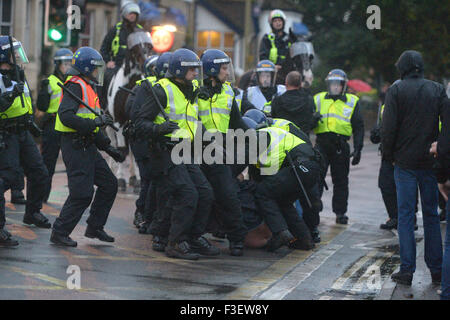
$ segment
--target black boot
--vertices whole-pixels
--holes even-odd
[[[413,273],[403,272],[399,271],[401,272],[394,273],[391,277],[394,282],[405,285],[411,286],[413,277]]]
[[[51,242],[57,245],[71,247],[77,247],[77,242],[71,239],[69,236],[65,236],[57,233],[53,231],[51,235],[50,240]]]
[[[229,248],[231,257],[232,256],[242,256],[243,254],[244,245],[242,241],[237,241],[239,242],[230,242]]]
[[[151,234],[151,222],[143,222],[140,226],[138,232],[140,234]]]
[[[164,252],[168,242],[168,239],[164,237],[156,236],[154,236],[152,242],[152,248],[154,251],[163,252]]]
[[[386,223],[380,225],[380,229],[387,230],[397,229],[398,220],[394,218],[395,219],[390,219],[386,221]]]
[[[344,214],[336,214],[336,223],[339,224],[348,224],[348,216],[347,216]]]
[[[317,227],[316,227],[312,229],[311,232],[312,241],[315,243],[320,243],[321,241],[320,233]]]
[[[23,205],[26,204],[26,200],[22,191],[20,190],[11,190],[11,200],[10,202],[14,204],[19,204]]]
[[[2,229],[0,229],[0,247],[12,247],[17,246],[19,245],[18,241],[15,240],[11,238],[11,234],[6,230]]]
[[[51,224],[47,218],[40,212],[35,212],[31,214],[25,214],[23,218],[23,223],[30,225],[34,224],[36,226],[40,228],[44,228],[48,229],[51,228]]]
[[[104,242],[113,242],[116,240],[115,239],[107,234],[103,229],[104,228],[95,228],[91,227],[88,225],[85,232],[85,236],[89,238],[96,238]]]
[[[168,257],[189,260],[198,260],[199,258],[199,254],[193,252],[189,245],[186,241],[184,241],[177,243],[173,242],[169,242],[167,246],[165,248],[165,252]]]
[[[289,230],[284,230],[282,231],[272,235],[272,238],[267,242],[266,247],[267,251],[272,252],[276,251],[278,249],[284,245],[288,245],[290,242],[295,240],[294,236],[293,236]]]
[[[134,216],[134,220],[133,223],[135,226],[135,227],[139,229],[140,227],[144,222],[144,217],[142,213],[139,209],[136,209]]]
[[[189,245],[193,252],[203,255],[208,256],[216,256],[220,254],[220,250],[216,247],[211,244],[207,239],[201,236],[200,238],[194,239],[188,241]]]

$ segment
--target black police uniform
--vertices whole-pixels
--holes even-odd
[[[201,237],[205,231],[214,197],[212,188],[197,164],[173,164],[170,154],[170,139],[154,134],[154,120],[161,111],[152,94],[146,86],[140,86],[137,90],[134,105],[140,105],[136,122],[137,134],[153,139],[150,151],[150,156],[152,175],[152,180],[155,184],[157,194],[168,194],[167,204],[162,203],[163,197],[157,197],[157,207],[159,212],[166,205],[167,210],[164,217],[157,217],[153,219],[152,224],[162,220],[166,221],[170,216],[170,230],[168,236],[169,245],[183,245]],[[195,94],[191,85],[183,84],[170,79],[172,85],[178,86],[188,100],[194,101]],[[162,106],[167,106],[167,97],[163,88],[158,84],[153,87]],[[163,234],[164,230],[157,232]]]
[[[61,121],[65,126],[75,129],[75,133],[61,133],[61,149],[64,162],[67,170],[69,195],[60,213],[53,226],[53,232],[64,237],[69,236],[91,203],[90,215],[87,221],[89,230],[102,230],[106,223],[118,190],[117,179],[98,150],[104,150],[109,146],[110,141],[101,130],[93,135],[96,125],[92,119],[85,119],[76,115],[80,103],[76,101],[68,94],[64,94],[58,111],[58,115]],[[68,82],[65,86],[81,99],[83,90],[79,84]],[[104,241],[111,242],[115,239],[104,239]],[[94,184],[97,188],[94,197]]]

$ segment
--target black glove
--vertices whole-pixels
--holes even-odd
[[[320,120],[322,119],[322,115],[318,112],[314,112],[312,115],[313,122],[313,126],[311,127],[315,128]]]
[[[49,84],[49,80],[48,79],[44,79],[43,81],[42,79],[41,86],[43,87],[47,87]]]
[[[102,114],[94,119],[95,126],[97,127],[101,127],[105,126],[112,125],[114,122],[112,118],[109,114]]]
[[[17,83],[16,83],[14,87],[13,92],[16,97],[20,95],[24,92],[24,84],[23,82],[19,82]]]
[[[197,90],[197,94],[198,98],[202,99],[203,100],[207,100],[212,96],[208,87],[202,86]]]
[[[352,165],[356,165],[359,164],[361,157],[361,150],[357,150],[353,151],[349,156],[353,158],[351,163]]]
[[[106,153],[110,156],[117,162],[121,163],[125,161],[125,156],[121,151],[116,148],[115,148],[110,145],[105,150]]]
[[[178,124],[172,121],[165,121],[164,123],[157,125],[155,125],[154,130],[155,134],[158,135],[163,135],[171,133],[179,128]]]
[[[370,140],[373,144],[377,144],[381,142],[380,130],[379,126],[377,126],[373,128],[370,133]]]

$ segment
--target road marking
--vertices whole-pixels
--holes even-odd
[[[274,300],[281,300],[296,288],[314,272],[319,268],[334,254],[344,246],[342,245],[331,244],[330,246],[322,247],[317,251],[303,263],[299,265],[281,280],[279,281],[270,288],[261,294],[257,299]]]
[[[324,239],[320,244],[315,251],[300,251],[296,250],[288,254],[284,257],[274,263],[256,276],[250,279],[234,291],[224,297],[227,300],[233,300],[252,299],[275,283],[281,279],[290,271],[298,265],[303,262],[321,248],[325,246],[341,233],[348,228],[333,223],[333,219],[329,219],[327,224],[327,220],[323,219],[320,228]]]
[[[317,300],[330,300],[334,297],[331,296],[322,296]]]
[[[389,253],[384,253],[381,257],[377,258],[375,262],[371,265],[369,266],[365,272],[358,280],[353,286],[350,291],[355,293],[359,293],[363,291],[363,287],[368,284],[369,277],[373,276],[372,270],[379,269],[384,262],[394,254],[393,252],[387,252]],[[379,282],[380,280],[380,288],[378,289],[369,289],[366,291],[369,291],[375,293],[380,291],[381,289],[381,279],[382,281],[381,275],[379,275],[380,277]]]
[[[370,249],[368,250],[378,249],[382,246],[387,244],[390,243],[398,244],[398,239],[396,238],[383,238],[385,239],[380,239],[367,242],[360,243],[352,246],[351,248],[358,249]]]
[[[331,289],[336,290],[341,290],[347,280],[354,274],[370,259],[376,255],[378,251],[377,250],[373,250],[361,258],[349,269],[340,277],[334,282],[331,288]]]

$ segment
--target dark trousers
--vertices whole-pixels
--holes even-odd
[[[69,194],[60,213],[53,226],[53,230],[58,233],[69,236],[81,218],[84,212],[91,203],[90,215],[87,221],[88,225],[96,229],[101,229],[105,225],[117,193],[118,187],[116,178],[99,152],[93,143],[84,149],[73,144],[72,137],[63,135],[61,138],[61,149],[64,162],[66,167],[68,180]],[[94,184],[97,188],[94,197]],[[94,199],[91,205],[93,196]]]
[[[239,188],[236,179],[232,178],[231,168],[226,165],[211,164],[213,165],[201,165],[202,170],[212,187],[214,192],[215,199],[222,210],[218,210],[221,214],[220,219],[223,224],[224,230],[230,242],[243,242],[245,238],[247,231],[243,221],[243,217],[241,209],[241,203],[238,194]]]
[[[44,125],[43,129],[42,140],[42,155],[44,163],[46,166],[48,171],[49,177],[48,183],[45,189],[45,193],[44,200],[48,200],[51,190],[52,180],[55,170],[56,164],[60,150],[60,142],[61,136],[59,132],[54,129],[55,125],[55,117],[51,116]]]
[[[349,192],[349,178],[348,180],[350,161],[350,147],[348,143],[342,140],[334,142],[325,141],[318,136],[317,141],[317,147],[323,156],[326,167],[325,176],[329,166],[330,167],[333,186],[332,209],[335,214],[345,214],[347,211]],[[320,182],[320,195],[322,195],[324,186]]]
[[[24,178],[25,180],[24,172],[22,167],[18,167],[17,169],[16,167],[17,175],[17,176],[15,180],[10,183],[12,183],[11,188],[12,191],[23,191],[25,187],[25,185]]]
[[[388,161],[382,160],[379,172],[378,181],[378,185],[380,189],[384,203],[390,219],[398,219],[397,196],[396,187],[395,183],[394,174],[394,166]]]
[[[3,229],[6,223],[5,212],[5,199],[4,194],[6,190],[6,187],[5,182],[1,177],[0,180],[0,230]]]
[[[272,232],[277,233],[281,231],[289,229],[297,239],[312,238],[307,229],[318,225],[320,220],[319,215],[321,205],[317,190],[317,185],[320,174],[318,164],[311,162],[305,162],[301,164],[308,169],[308,173],[298,169],[297,171],[304,186],[313,205],[313,209],[309,207],[296,177],[291,167],[286,167],[281,169],[274,175],[268,176],[264,176],[263,180],[259,183],[255,192],[255,199],[259,209],[263,216],[265,221]],[[304,211],[303,215],[304,219],[299,216],[294,206],[295,200],[299,200]],[[305,222],[308,221],[308,226]]]
[[[198,165],[186,165],[182,164],[171,167],[166,174],[159,177],[157,194],[166,193],[169,195],[167,205],[170,210],[170,215],[167,210],[162,217],[166,219],[170,216],[169,242],[178,242],[200,237],[205,231],[214,197],[212,189],[209,183],[201,171]],[[158,210],[164,206],[158,198]]]
[[[0,171],[8,171],[10,176],[9,180],[13,186],[19,175],[22,169],[27,179],[26,197],[27,201],[25,210],[25,214],[31,214],[35,212],[39,212],[42,207],[44,196],[45,187],[48,182],[48,173],[36,144],[28,130],[20,133],[10,133],[5,135],[5,142],[7,147],[4,151],[0,152]]]
[[[151,161],[147,158],[136,160],[138,167],[141,179],[140,189],[140,193],[138,198],[136,201],[136,206],[137,210],[141,212],[146,217],[146,221],[151,221],[151,211],[150,207],[151,197],[150,187],[151,183]]]

